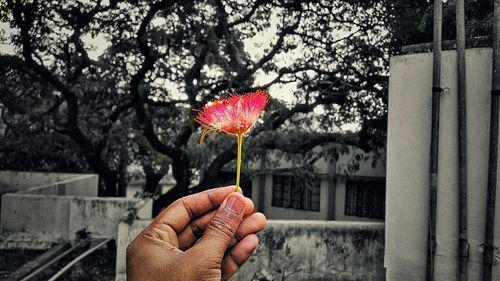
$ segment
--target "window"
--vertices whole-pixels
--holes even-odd
[[[321,180],[318,178],[311,180],[300,179],[297,177],[281,175],[275,175],[273,178],[273,183],[272,206],[297,209],[301,210],[316,211],[320,211],[320,188]]]
[[[358,181],[348,180],[346,183],[346,194],[345,215],[381,219],[385,219],[385,181],[381,180],[370,180]]]

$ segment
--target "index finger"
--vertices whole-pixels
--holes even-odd
[[[183,230],[193,219],[219,207],[224,200],[230,193],[235,192],[235,186],[226,186],[228,187],[215,188],[187,196],[177,200],[164,210],[153,220],[152,225],[168,225],[177,233]]]

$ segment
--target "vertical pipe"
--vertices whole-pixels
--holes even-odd
[[[430,198],[429,211],[428,251],[427,252],[427,262],[426,281],[434,281],[435,258],[436,248],[436,222],[437,188],[438,162],[439,127],[440,96],[442,91],[441,84],[441,53],[442,31],[442,4],[441,0],[434,0],[434,7],[433,34],[433,64],[432,99],[431,134],[430,157],[429,182],[429,194]]]
[[[260,154],[260,171],[261,175],[259,177],[259,186],[257,204],[256,210],[265,213],[265,204],[266,188],[265,189],[266,176],[267,174],[265,173],[266,167],[266,153],[267,153],[265,149],[264,148]],[[251,196],[255,198],[253,194]]]
[[[466,73],[465,50],[465,23],[464,0],[456,0],[456,8],[457,53],[458,93],[458,162],[459,166],[458,177],[458,189],[459,197],[458,212],[459,218],[458,229],[459,233],[458,238],[458,281],[467,281],[468,248],[467,233],[467,143],[466,93]]]
[[[332,158],[330,162],[329,161],[328,180],[329,187],[328,191],[330,192],[329,196],[328,211],[328,215],[327,219],[330,220],[335,220],[336,213],[335,210],[337,204],[336,203],[336,195],[337,187],[336,170],[337,160],[332,155]]]
[[[493,47],[492,80],[490,122],[490,134],[488,172],[487,197],[485,232],[483,259],[483,281],[492,281],[492,270],[494,246],[494,242],[495,202],[497,174],[498,140],[499,118],[500,72],[500,37],[498,34],[500,26],[500,0],[494,0],[493,41]]]

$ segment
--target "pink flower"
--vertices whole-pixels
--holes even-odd
[[[255,92],[244,94],[234,94],[229,97],[220,99],[209,103],[201,110],[195,120],[203,126],[204,130],[200,139],[200,144],[208,132],[213,132],[221,131],[237,137],[237,157],[236,162],[237,166],[236,177],[236,191],[240,190],[239,189],[243,140],[244,135],[250,131],[258,120],[269,99],[269,94],[261,89]]]
[[[199,113],[195,120],[203,126],[204,130],[201,137],[200,142],[201,144],[207,133],[214,131],[221,131],[230,135],[239,136],[243,136],[251,130],[260,116],[269,99],[269,95],[266,91],[258,90],[256,92],[244,94],[236,94],[208,103]]]

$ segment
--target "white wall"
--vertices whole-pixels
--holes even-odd
[[[13,194],[4,194],[1,199],[1,204],[0,229],[9,233],[24,233],[31,236],[33,240],[42,241],[55,241],[68,238],[69,206],[72,197],[68,196],[46,195],[36,195],[11,193]],[[6,238],[5,240],[12,239],[16,238]]]
[[[92,237],[110,237],[116,239],[117,235],[117,225],[126,218],[130,208],[136,208],[139,219],[150,219],[152,216],[152,199],[143,200],[122,198],[109,198],[75,197],[70,201],[69,208],[69,218],[68,233],[72,235],[83,228],[92,233]]]
[[[117,245],[116,256],[115,281],[126,281],[126,249],[130,242],[134,240],[140,232],[148,226],[151,222],[151,220],[135,220],[131,225],[124,223],[120,223],[118,226],[118,230],[116,243]]]
[[[28,237],[34,241],[44,242],[49,241],[54,242],[60,239],[69,240],[74,239],[76,231],[85,228],[90,231],[93,237],[106,237],[117,238],[117,224],[126,217],[129,207],[136,206],[140,219],[150,219],[152,214],[152,199],[144,201],[135,199],[117,198],[81,197],[67,196],[22,194],[14,193],[2,195],[2,199],[0,219],[0,233],[6,232],[8,236],[3,238],[1,242],[15,241],[22,237]]]
[[[43,185],[40,185],[20,190],[18,193],[28,194],[63,195],[75,196],[90,197],[94,197],[98,195],[98,175],[74,175],[73,177],[68,179],[57,181]]]
[[[392,57],[390,67],[389,100],[389,119],[387,151],[386,229],[385,265],[387,269],[387,280],[425,280],[425,274],[428,216],[428,183],[431,113],[432,53],[425,53]],[[487,48],[468,49],[466,54],[467,72],[467,105],[468,189],[468,231],[470,247],[469,280],[480,280],[482,259],[480,245],[483,241],[484,231],[486,200],[491,73],[491,49]],[[437,231],[436,280],[455,280],[457,269],[458,198],[457,177],[457,108],[456,51],[444,51],[442,55],[442,87],[450,88],[441,97],[438,192]],[[497,203],[495,229],[495,247],[500,246],[500,207]],[[500,280],[500,266],[494,266],[494,280]],[[497,198],[500,198],[500,184],[497,182]]]
[[[99,179],[97,175],[86,175],[75,178],[70,182],[64,183],[64,195],[76,196],[87,197],[93,197],[98,196],[98,181]]]
[[[0,188],[3,186],[13,188],[19,190],[25,189],[38,186],[43,186],[56,183],[56,182],[65,181],[85,176],[94,178],[94,180],[98,179],[98,176],[94,174],[83,174],[69,173],[35,172],[6,171],[0,171]]]

